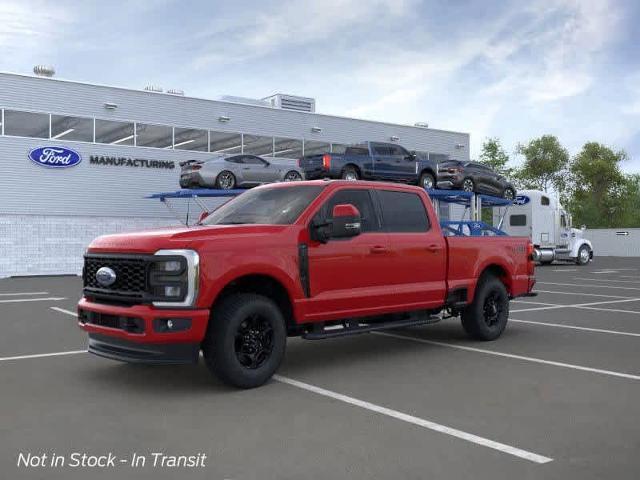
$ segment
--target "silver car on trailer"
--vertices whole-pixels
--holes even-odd
[[[275,158],[266,158],[255,155],[245,154],[217,156],[209,160],[192,160],[180,163],[181,168],[180,183],[181,188],[213,188],[226,190],[236,188],[246,188],[268,183],[283,181],[298,181],[304,179],[304,175],[294,159]]]

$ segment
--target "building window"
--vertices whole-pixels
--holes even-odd
[[[549,197],[543,196],[541,198],[541,205],[544,206],[548,206],[550,205],[550,201]]]
[[[178,128],[176,127],[174,131],[174,149],[183,150],[187,150],[207,152],[208,150],[208,132],[204,130],[184,128]]]
[[[329,143],[310,140],[304,140],[304,155],[321,155],[325,153],[329,153],[331,150],[331,146]]]
[[[269,156],[273,156],[273,138],[253,135],[249,135],[245,134],[243,137],[243,153],[256,155]]]
[[[4,135],[27,137],[42,138],[49,138],[50,115],[46,114],[20,111],[10,110],[4,110]]]
[[[56,115],[51,115],[51,139],[73,140],[76,141],[93,142],[93,119],[77,117]]]
[[[274,140],[274,151],[273,156],[278,158],[293,159],[297,159],[302,157],[303,144],[302,140],[282,138],[277,138],[277,136]]]
[[[331,153],[342,154],[344,154],[347,147],[347,145],[341,144],[331,144]]]
[[[173,128],[168,126],[150,124],[136,123],[136,145],[144,147],[165,148],[171,148],[173,144]]]
[[[95,119],[95,142],[99,143],[119,145],[134,145],[134,124],[131,122],[125,122]]]
[[[236,133],[209,131],[210,153],[231,154],[238,154],[242,152],[242,135]]]

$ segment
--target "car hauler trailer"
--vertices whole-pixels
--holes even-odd
[[[524,190],[519,192],[513,204],[509,209],[506,220],[501,227],[508,234],[514,236],[528,236],[534,245],[541,264],[549,264],[556,260],[572,261],[580,265],[587,265],[593,258],[593,247],[590,241],[583,237],[585,226],[580,229],[572,228],[572,217],[555,198],[545,192],[536,190]],[[500,223],[500,209],[494,209],[494,226]]]
[[[440,225],[445,236],[504,236],[509,235],[501,229],[506,214],[513,201],[509,199],[471,192],[454,190],[426,189],[436,214],[439,215],[441,203],[463,207],[459,220],[439,219]],[[204,199],[220,199],[234,197],[246,191],[242,189],[223,190],[215,189],[184,189],[179,191],[155,193],[144,197],[150,199],[159,199],[181,224],[188,226],[198,223],[225,202],[218,202],[214,205],[208,205]],[[495,213],[495,207],[503,207],[496,226],[492,226],[482,221],[482,208],[492,208]],[[177,208],[171,203],[175,200],[187,200],[186,208]],[[197,207],[194,212],[191,207]]]

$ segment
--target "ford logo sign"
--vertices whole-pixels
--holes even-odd
[[[114,284],[116,280],[116,274],[114,270],[109,267],[102,267],[96,272],[95,276],[98,283],[104,287],[108,287]]]
[[[530,198],[528,196],[524,195],[517,195],[514,201],[514,204],[517,205],[524,205],[530,202]]]
[[[28,157],[35,163],[41,166],[53,168],[66,168],[74,166],[78,164],[82,161],[81,155],[73,150],[63,147],[38,147],[30,151]]]

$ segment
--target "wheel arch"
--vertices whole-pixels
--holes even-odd
[[[296,326],[294,310],[294,305],[291,294],[283,282],[272,275],[263,273],[251,273],[237,276],[227,282],[214,297],[210,307],[212,313],[219,304],[231,295],[238,293],[253,293],[264,296],[273,300],[279,307],[285,319],[288,330]]]
[[[350,167],[354,168],[357,172],[361,180],[362,178],[362,171],[360,167],[356,164],[352,162],[349,162],[344,165],[341,170],[341,173],[349,167]]]
[[[493,262],[486,265],[479,270],[476,283],[474,287],[473,296],[474,298],[478,285],[482,279],[488,276],[492,276],[500,280],[505,286],[510,296],[511,296],[513,290],[512,289],[513,285],[511,276],[508,269],[503,265],[497,262]]]

